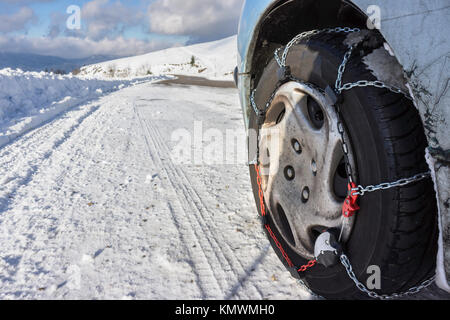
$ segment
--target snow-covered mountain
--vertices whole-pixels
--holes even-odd
[[[80,75],[85,77],[106,78],[131,78],[152,75],[173,74],[197,76],[213,79],[224,79],[231,80],[233,76],[233,71],[237,62],[237,43],[236,36],[232,36],[221,40],[184,47],[180,47],[172,48],[132,57],[113,60],[91,65],[82,68]]]
[[[0,69],[8,68],[15,69],[20,69],[24,71],[34,71],[38,72],[47,70],[62,71],[68,73],[74,70],[90,64],[98,63],[116,58],[117,57],[99,55],[91,56],[86,58],[74,59],[66,59],[59,57],[49,56],[27,53],[22,53],[0,52]]]

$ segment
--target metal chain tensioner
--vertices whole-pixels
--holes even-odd
[[[354,182],[353,169],[349,157],[349,148],[345,136],[345,129],[338,100],[343,91],[350,90],[356,87],[366,87],[370,86],[374,87],[387,89],[397,94],[402,94],[407,98],[411,100],[413,99],[399,88],[386,84],[381,81],[374,81],[362,80],[352,83],[342,84],[344,74],[347,65],[352,55],[354,50],[360,43],[356,43],[349,47],[338,70],[338,74],[334,89],[328,87],[325,91],[321,90],[330,99],[334,107],[338,117],[338,130],[341,137],[343,151],[349,183],[348,187],[349,191],[348,195],[344,202],[342,212],[344,218],[349,218],[355,215],[360,209],[357,203],[359,196],[363,196],[367,193],[395,188],[408,185],[430,177],[430,172],[415,175],[413,177],[401,179],[397,181],[364,187]],[[253,108],[258,118],[259,126],[264,121],[265,115],[271,104],[279,88],[287,81],[294,81],[318,89],[313,85],[300,80],[294,77],[290,73],[290,69],[286,64],[286,60],[289,52],[292,47],[301,41],[322,33],[352,33],[362,31],[358,28],[338,27],[319,30],[313,30],[302,33],[293,38],[286,46],[281,56],[279,54],[281,47],[274,51],[275,59],[279,66],[283,77],[277,84],[275,89],[269,98],[265,106],[264,111],[258,108],[255,101],[255,97],[256,89],[251,92],[250,101]],[[398,294],[386,295],[380,295],[375,292],[368,290],[357,278],[348,257],[342,252],[340,255],[340,262],[345,268],[350,278],[355,284],[358,289],[370,297],[375,299],[388,300],[398,298],[417,293],[433,284],[435,280],[435,276],[416,287],[411,288],[406,292]],[[267,214],[265,208],[264,197],[261,184],[261,179],[259,167],[259,133],[257,143],[258,149],[255,161],[253,163],[256,169],[259,189],[260,205],[264,220]],[[266,224],[266,228],[290,267],[294,267],[290,259],[268,224]],[[300,272],[304,272],[313,267],[318,263],[318,258],[299,268],[295,268]],[[334,253],[339,253],[336,249],[331,248]],[[325,243],[329,244],[329,240]]]

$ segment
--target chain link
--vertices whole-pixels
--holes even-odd
[[[292,47],[296,44],[301,41],[312,37],[313,36],[323,33],[348,33],[359,32],[360,30],[359,28],[339,27],[334,28],[329,28],[318,30],[313,30],[304,32],[294,37],[286,46],[282,54],[281,59],[278,52],[281,51],[281,47],[275,50],[275,58],[277,62],[280,67],[286,67],[286,60],[289,52]]]
[[[257,116],[263,116],[267,113],[266,112],[272,103],[273,99],[274,99],[276,94],[278,90],[281,86],[281,82],[276,85],[276,87],[270,96],[267,102],[266,102],[264,110],[259,109],[257,106],[255,99],[256,90],[254,90],[252,91],[250,99],[252,107]]]
[[[404,92],[404,91],[397,87],[389,85],[386,84],[381,81],[374,81],[363,80],[352,83],[348,83],[339,88],[340,92],[341,92],[345,90],[350,90],[356,87],[367,87],[371,86],[374,87],[387,89],[394,93],[404,95],[407,99],[412,100],[413,100],[409,94]]]
[[[251,104],[254,111],[257,116],[260,116],[264,114],[263,111],[258,108],[256,104],[255,99],[256,90],[253,90],[251,94],[250,99]]]
[[[274,90],[269,97],[267,101],[263,110],[259,109],[256,103],[255,97],[256,93],[256,89],[253,90],[250,96],[250,100],[252,107],[254,111],[257,116],[264,116],[272,103],[276,95],[276,94],[283,83],[278,82]],[[288,80],[293,81],[304,85],[312,89],[319,91],[323,94],[325,94],[324,90],[310,83],[305,82],[291,75],[287,75],[286,80]]]
[[[348,145],[346,141],[345,134],[346,134],[339,103],[334,105],[338,117],[338,121],[337,128],[338,126],[338,131],[341,137],[342,148],[344,155],[344,159],[346,172],[350,183],[354,183],[354,174],[352,166],[350,160],[350,150]]]
[[[370,86],[389,90],[394,93],[403,95],[408,99],[413,100],[409,94],[397,87],[386,84],[378,80],[374,81],[362,80],[356,82],[343,84],[343,78],[348,63],[354,51],[359,44],[353,44],[345,54],[342,62],[339,67],[334,90],[337,96],[341,95],[343,91],[347,91],[357,87],[368,87]],[[418,286],[414,287],[403,293],[387,295],[380,295],[373,291],[368,290],[356,277],[349,259],[344,253],[340,259],[350,278],[355,284],[358,289],[373,299],[388,300],[399,298],[417,293],[433,284],[435,280],[435,276]],[[304,32],[296,36],[286,45],[280,58],[280,54],[281,48],[276,49],[274,55],[276,61],[281,68],[286,68],[286,60],[290,49],[301,41],[323,33],[348,33],[359,32],[360,28],[338,27]],[[350,196],[358,195],[362,196],[367,193],[401,187],[428,178],[432,175],[429,172],[415,175],[413,177],[401,179],[395,182],[372,185],[365,187],[360,185],[350,191]],[[339,103],[335,103],[334,107],[338,117],[338,130],[341,137],[342,147],[349,181],[353,184],[354,178],[354,174],[350,159],[350,148],[346,141],[346,133]],[[264,117],[266,113],[273,101],[278,90],[284,82],[279,81],[275,89],[270,96],[265,106],[264,110],[258,109],[255,99],[256,89],[253,90],[250,97],[251,104],[255,112],[258,117]],[[288,74],[285,80],[295,81],[320,91],[325,94],[323,90],[309,83],[306,83]],[[315,260],[304,266],[300,270],[305,271],[315,265]],[[276,244],[289,264],[290,260],[279,243]],[[300,284],[308,289],[310,293],[317,297],[306,285],[303,281],[299,280]],[[259,149],[254,165],[257,166],[259,162]],[[259,146],[259,133],[257,142]]]
[[[389,85],[381,81],[377,80],[376,81],[362,80],[356,82],[350,83],[342,84],[343,76],[345,72],[346,66],[352,55],[354,50],[358,46],[357,45],[350,46],[348,50],[344,56],[343,60],[338,70],[338,74],[337,79],[335,85],[335,89],[337,94],[341,94],[343,91],[347,91],[352,89],[356,87],[368,87],[370,86],[378,88],[390,90],[391,92],[404,95],[408,100],[413,100],[410,95],[399,88],[395,86]]]
[[[337,78],[335,85],[335,89],[337,93],[337,94],[341,94],[342,88],[342,82],[343,76],[345,72],[347,64],[350,59],[352,54],[355,47],[356,46],[351,46],[347,52],[345,54],[342,62],[338,69],[338,73]]]
[[[372,185],[365,187],[361,186],[361,185],[356,188],[352,189],[352,195],[357,195],[362,196],[366,194],[367,193],[375,192],[381,190],[386,190],[398,187],[400,187],[408,185],[412,183],[420,181],[425,179],[431,177],[431,173],[427,172],[429,173],[424,173],[418,174],[412,177],[408,178],[401,179],[395,182],[388,183],[384,183],[377,185]]]
[[[338,74],[335,86],[335,92],[339,95],[346,90],[350,90],[356,87],[366,87],[370,86],[387,89],[398,94],[402,94],[409,99],[412,100],[410,96],[397,87],[388,85],[381,81],[374,81],[362,80],[352,83],[342,84],[346,67],[357,45],[354,45],[349,47],[338,70]],[[374,299],[386,300],[390,300],[406,296],[415,294],[428,287],[435,281],[435,276],[416,287],[411,288],[406,292],[398,294],[396,293],[389,295],[380,295],[373,291],[368,290],[357,278],[354,272],[349,259],[344,253],[341,257],[341,262],[346,269],[349,276],[359,290]],[[363,196],[365,193],[391,189],[397,187],[405,186],[424,179],[430,177],[430,173],[423,173],[410,178],[403,179],[390,183],[384,183],[373,186],[364,187],[360,185],[358,187],[351,190],[351,196],[356,195]],[[342,120],[339,104],[335,104],[336,110],[338,114],[338,129],[341,136],[345,158],[347,172],[349,176],[350,184],[352,181],[352,176],[353,170],[349,160],[348,147],[345,141],[345,131]]]
[[[344,253],[340,258],[341,263],[345,268],[350,278],[355,284],[358,289],[362,292],[366,294],[370,297],[374,299],[387,300],[391,300],[400,298],[416,294],[426,288],[430,286],[435,282],[436,276],[434,276],[424,282],[418,286],[412,288],[405,292],[401,293],[395,293],[388,295],[380,295],[373,291],[371,291],[363,284],[358,280],[353,270],[353,268],[348,257]]]
[[[305,265],[304,265],[298,269],[298,272],[304,272],[311,268],[313,268],[317,263],[317,259],[316,261],[315,259],[310,261]]]
[[[342,84],[346,68],[347,65],[354,51],[358,44],[351,45],[345,54],[342,62],[338,69],[337,79],[335,85],[335,91],[338,95],[342,95],[342,91],[354,89],[356,87],[368,87],[370,86],[387,89],[398,94],[402,94],[407,98],[412,100],[410,96],[397,87],[388,85],[381,81],[376,81],[362,80],[352,83]],[[352,192],[352,195],[358,195],[362,196],[367,192],[372,192],[380,190],[385,190],[401,186],[404,186],[424,179],[430,176],[430,173],[423,173],[410,178],[404,179],[391,183],[385,183],[375,186],[369,186],[365,188],[362,186],[358,186],[357,190],[351,190],[356,192]],[[353,170],[349,158],[349,149],[345,137],[345,131],[341,114],[340,106],[337,102],[335,106],[338,117],[338,130],[341,136],[342,145],[346,167],[346,171],[348,175],[350,184],[353,182]]]
[[[334,105],[338,118],[338,130],[341,137],[342,148],[344,155],[344,159],[346,172],[350,183],[354,183],[354,174],[352,166],[350,160],[349,152],[349,148],[345,136],[345,130],[341,112],[340,108],[340,104],[336,103]],[[344,56],[341,64],[338,69],[338,73],[335,85],[335,91],[339,96],[342,90],[341,90],[343,78],[346,68],[347,64],[350,59],[353,52],[355,46],[351,46]],[[344,224],[346,220],[345,219],[342,228],[340,238],[341,239],[343,232]]]

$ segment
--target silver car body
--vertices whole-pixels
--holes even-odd
[[[430,146],[428,153],[428,161],[433,172],[439,200],[441,228],[440,250],[438,258],[438,283],[442,288],[449,290],[447,278],[450,273],[450,242],[449,187],[450,134],[448,128],[448,122],[450,118],[450,96],[449,92],[450,56],[450,0],[354,0],[350,2],[364,13],[370,13],[370,6],[375,5],[379,7],[381,15],[381,32],[406,73],[410,91],[414,95],[416,106],[419,110],[424,123]],[[238,82],[241,104],[243,108],[246,127],[248,128],[249,122],[248,116],[252,112],[249,96],[252,89],[252,76],[255,72],[252,68],[253,59],[258,49],[256,45],[262,21],[270,11],[280,0],[246,0],[243,7],[238,36]]]

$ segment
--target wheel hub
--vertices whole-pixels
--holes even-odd
[[[353,225],[354,218],[350,218],[343,225],[342,212],[342,188],[346,188],[346,177],[342,177],[342,164],[343,154],[339,132],[337,126],[338,120],[332,106],[328,104],[324,95],[318,90],[296,82],[288,82],[279,88],[267,112],[265,121],[261,128],[260,149],[260,160],[263,191],[269,211],[277,228],[284,239],[297,253],[306,258],[312,258],[314,254],[314,242],[323,230],[330,228],[342,228],[342,242],[348,241]]]

